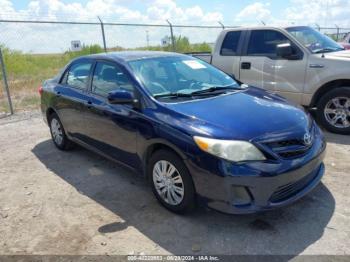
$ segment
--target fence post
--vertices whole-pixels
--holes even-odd
[[[223,23],[219,21],[218,22],[221,26],[224,31],[225,27]]]
[[[172,49],[175,53],[176,50],[175,45],[175,41],[173,33],[173,27],[169,20],[166,20],[169,25],[170,29],[171,39],[172,45]]]
[[[317,24],[315,24],[318,31],[322,30],[321,29],[319,25],[320,24],[315,23]]]
[[[102,20],[101,20],[99,16],[98,15],[99,22],[100,20],[101,28],[102,35],[103,41],[104,51],[107,52],[106,42],[105,37],[104,25]]]
[[[14,113],[11,99],[9,89],[7,78],[7,75],[4,61],[2,51],[0,46],[0,65],[2,69],[3,80],[4,82],[5,91],[7,95],[9,107],[10,107],[10,111],[11,115]]]
[[[339,39],[339,35],[340,29],[337,25],[335,25],[337,32],[336,41],[340,40]]]

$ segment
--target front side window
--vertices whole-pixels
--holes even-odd
[[[233,56],[237,55],[238,50],[238,46],[241,34],[241,31],[231,31],[233,32],[228,32],[225,37],[221,48],[220,54],[226,56]]]
[[[80,89],[85,90],[87,87],[90,71],[92,64],[91,62],[78,62],[74,64],[69,68],[69,69],[66,76],[66,82],[69,86]]]
[[[286,36],[279,32],[274,30],[255,30],[251,32],[250,38],[248,46],[247,55],[254,56],[265,56],[273,58],[277,57],[276,52],[277,45],[286,43],[290,43],[293,46],[289,39]]]
[[[204,90],[214,87],[237,87],[238,85],[231,77],[207,63],[195,58],[184,56],[170,56],[166,57],[162,57],[142,59],[128,62],[137,77],[143,84],[148,91],[154,96],[158,96],[164,94],[173,93],[190,94],[197,91]]]
[[[127,76],[117,65],[109,63],[103,62],[97,62],[94,72],[93,76],[92,85],[92,92],[101,96],[107,97],[108,93],[115,90],[122,89],[127,90],[132,92],[134,89],[132,84]]]
[[[299,27],[291,27],[286,29],[290,34],[294,36],[297,40],[307,48],[313,53],[333,52],[336,51],[345,50],[340,45],[333,40],[327,36],[309,27],[303,26]]]

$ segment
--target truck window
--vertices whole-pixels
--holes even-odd
[[[232,31],[227,33],[223,41],[222,48],[221,46],[220,54],[224,56],[233,56],[237,55],[239,39],[240,39],[241,31]]]
[[[271,30],[255,30],[251,32],[250,38],[248,46],[247,55],[254,56],[266,56],[271,58],[275,58],[276,56],[276,47],[278,44],[285,43],[289,43],[291,44],[290,40],[284,35],[281,33],[277,31]]]

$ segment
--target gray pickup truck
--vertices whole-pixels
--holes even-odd
[[[262,26],[264,27],[245,27],[223,30],[218,37],[212,53],[197,53],[192,55],[213,65],[227,73],[232,75],[241,82],[266,89],[283,96],[297,103],[316,111],[316,115],[319,121],[327,130],[337,133],[350,134],[350,52],[328,37],[309,27],[303,26],[297,26],[282,28]]]

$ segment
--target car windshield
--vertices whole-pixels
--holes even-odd
[[[319,53],[339,51],[344,49],[343,47],[327,36],[309,27],[303,27],[292,27],[285,29],[313,53]]]
[[[238,88],[240,86],[230,76],[210,65],[198,59],[185,56],[168,56],[164,57],[148,58],[138,60],[130,61],[129,64],[135,74],[143,84],[154,97],[165,97],[170,96],[177,97],[189,97],[194,98],[190,95],[199,95],[203,96],[206,90],[211,91],[211,95],[218,94],[218,90],[225,90]]]

